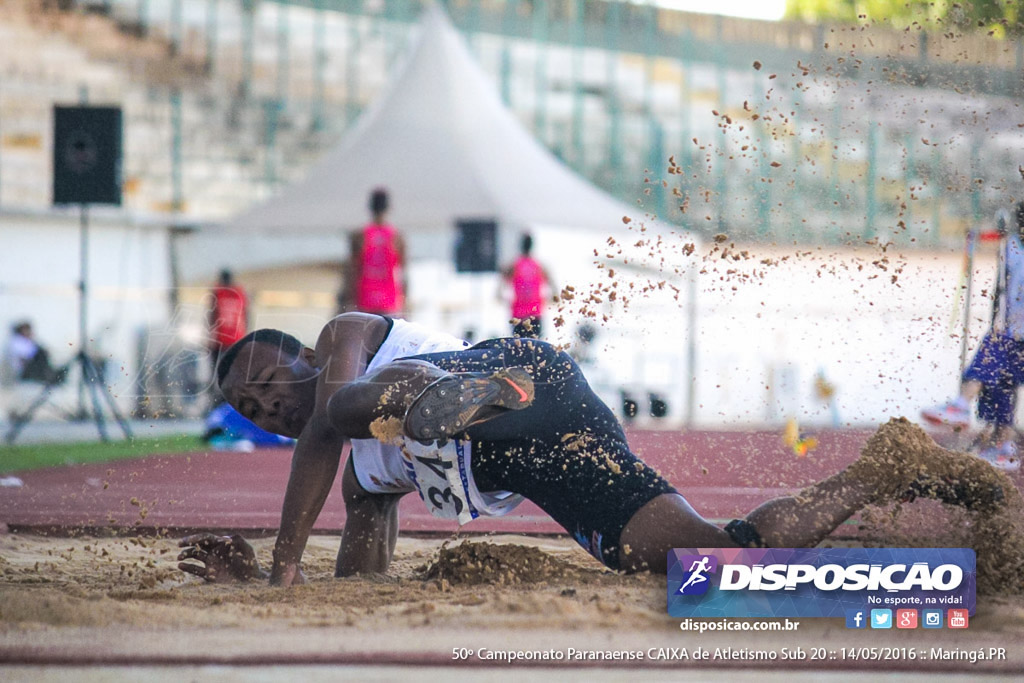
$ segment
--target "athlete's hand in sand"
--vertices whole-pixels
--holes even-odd
[[[253,549],[240,535],[220,536],[208,533],[190,535],[179,542],[179,546],[185,548],[178,556],[178,569],[214,583],[226,583],[264,577],[265,573],[260,568]],[[184,562],[187,558],[198,560],[202,565]]]

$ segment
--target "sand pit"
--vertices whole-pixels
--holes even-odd
[[[176,538],[53,538],[10,534],[0,537],[0,661],[33,663],[154,664],[390,664],[432,666],[451,665],[453,647],[479,652],[518,649],[605,649],[678,647],[825,647],[893,645],[889,636],[860,631],[854,640],[840,619],[809,620],[795,633],[716,633],[699,636],[679,631],[679,620],[666,616],[664,577],[648,575],[621,576],[604,569],[567,539],[496,536],[472,541],[400,538],[394,563],[387,576],[369,576],[340,580],[332,578],[337,538],[313,536],[306,554],[307,585],[282,590],[259,582],[213,586],[175,570]],[[1024,638],[1024,602],[1020,597],[997,596],[980,599],[978,613],[967,632],[900,632],[902,645],[974,647],[1005,646]],[[1012,654],[1007,661],[974,664],[944,662],[941,669],[920,661],[907,670],[1007,672],[1024,668],[1024,654]],[[834,662],[824,668],[900,668],[900,663]],[[272,538],[252,541],[262,564],[269,560]],[[696,663],[648,660],[643,667],[682,669]],[[509,663],[483,660],[477,655],[467,665],[507,668]],[[808,668],[806,661],[769,666]]]
[[[990,505],[970,512],[929,500],[871,509],[862,519],[861,535],[843,542],[885,546],[936,545],[935,525],[942,526],[941,545],[977,547],[981,576],[978,609],[968,631],[850,632],[841,619],[804,620],[797,632],[681,632],[680,620],[667,617],[664,576],[614,574],[600,565],[566,537],[492,535],[457,538],[417,538],[403,533],[389,574],[333,579],[338,536],[313,536],[303,560],[309,584],[284,590],[259,582],[213,586],[176,570],[177,537],[49,537],[17,533],[0,534],[0,662],[27,664],[193,666],[218,663],[232,666],[307,665],[412,667],[421,674],[454,665],[473,681],[480,666],[506,670],[513,665],[481,655],[509,650],[610,651],[668,648],[754,648],[761,650],[861,647],[970,648],[1008,647],[1008,660],[974,662],[964,661],[791,660],[768,665],[737,660],[704,664],[704,672],[725,667],[770,671],[781,668],[813,678],[825,670],[879,670],[1006,673],[1024,671],[1024,653],[1009,647],[1024,637],[1024,600],[1020,593],[1020,499],[1006,476],[989,471],[991,482],[1011,485],[995,514]],[[560,666],[673,670],[702,667],[700,663],[649,658],[642,663],[563,661]],[[949,458],[950,471],[932,472],[948,484],[978,461]],[[251,538],[261,564],[268,566],[273,538]],[[923,512],[933,533],[916,538],[912,510],[920,523]],[[922,458],[935,445],[908,434]],[[881,448],[874,466],[895,467]],[[453,661],[453,651],[475,652],[462,661]]]
[[[568,541],[497,536],[497,542],[445,544],[440,540],[402,539],[390,573],[336,581],[332,576],[338,540],[331,537],[313,537],[303,562],[309,584],[285,590],[259,582],[212,586],[176,570],[177,539],[125,538],[54,539],[35,536],[10,535],[2,537],[0,622],[7,628],[17,625],[44,624],[63,627],[124,625],[137,627],[206,625],[233,626],[254,619],[269,624],[336,626],[358,622],[385,625],[393,617],[406,626],[446,621],[467,606],[485,606],[480,616],[507,613],[536,617],[578,612],[574,593],[587,584],[604,595],[593,602],[616,601],[615,614],[631,614],[629,621],[638,624],[662,620],[664,598],[657,592],[664,580],[659,577],[622,577],[607,571]],[[253,539],[261,564],[268,565],[273,539]],[[631,610],[624,607],[644,587],[656,589]],[[487,616],[478,623],[472,619],[463,625],[486,626]],[[592,618],[609,610],[597,609]],[[560,600],[548,600],[553,592]]]

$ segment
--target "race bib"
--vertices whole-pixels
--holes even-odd
[[[508,513],[523,500],[521,496],[503,491],[482,494],[475,489],[470,468],[470,443],[465,441],[448,441],[441,449],[434,445],[425,446],[411,440],[405,440],[400,448],[406,472],[415,485],[421,499],[433,515],[440,518],[455,519],[462,525],[482,515],[500,516]]]
[[[461,525],[467,523],[477,516],[472,509],[467,488],[459,474],[459,451],[463,450],[464,442],[450,441],[441,449],[435,445],[425,446],[414,441],[406,440],[401,447],[403,462],[409,475],[415,483],[419,496],[433,515],[442,518],[457,519]]]

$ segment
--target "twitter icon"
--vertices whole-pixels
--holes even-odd
[[[892,611],[889,609],[872,609],[870,614],[871,618],[871,627],[874,629],[892,629]]]

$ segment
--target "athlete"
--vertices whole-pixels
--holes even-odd
[[[415,490],[432,513],[466,522],[475,517],[504,515],[525,497],[536,503],[607,567],[629,571],[667,571],[667,551],[674,547],[813,546],[858,509],[875,502],[893,500],[910,492],[974,506],[996,505],[1003,491],[950,483],[928,475],[929,465],[949,465],[950,455],[903,419],[880,427],[858,460],[839,473],[792,496],[773,499],[723,529],[703,519],[667,481],[631,453],[618,420],[592,391],[571,357],[542,341],[515,338],[488,340],[474,346],[405,321],[363,313],[346,313],[329,322],[312,350],[284,332],[258,329],[226,351],[218,368],[219,384],[227,400],[243,415],[270,432],[298,438],[269,573],[260,570],[251,547],[239,536],[196,535],[183,539],[179,568],[213,582],[266,576],[277,586],[304,582],[299,560],[345,454],[342,488],[347,517],[335,570],[337,576],[386,571],[393,555],[398,527],[397,504],[401,497]],[[974,481],[971,468],[989,469],[986,463],[964,455],[962,482]]]
[[[245,335],[248,322],[248,298],[244,289],[235,282],[231,270],[221,269],[219,276],[218,283],[213,289],[207,316],[210,336],[209,345],[214,368],[220,354]]]
[[[389,196],[386,190],[379,188],[371,192],[370,205],[372,220],[353,240],[351,270],[350,276],[355,299],[354,304],[359,311],[383,314],[396,314],[404,309],[406,292],[405,269],[405,246],[401,235],[388,221]]]
[[[1024,382],[1024,201],[1016,207],[1016,230],[1008,230],[1005,213],[998,218],[998,232],[1001,238],[991,327],[983,338],[973,359],[964,371],[959,395],[947,403],[923,410],[922,417],[932,425],[947,425],[957,430],[969,427],[971,420],[971,403],[977,398],[977,416],[990,427],[977,441],[978,455],[997,469],[1010,472],[1018,471],[1021,466],[1015,423],[1018,389]]]
[[[511,307],[512,336],[537,338],[541,336],[542,317],[544,305],[545,289],[549,292],[553,289],[551,277],[542,265],[532,256],[533,240],[531,234],[522,234],[520,255],[514,262],[502,271],[503,282],[511,288],[513,297]]]

